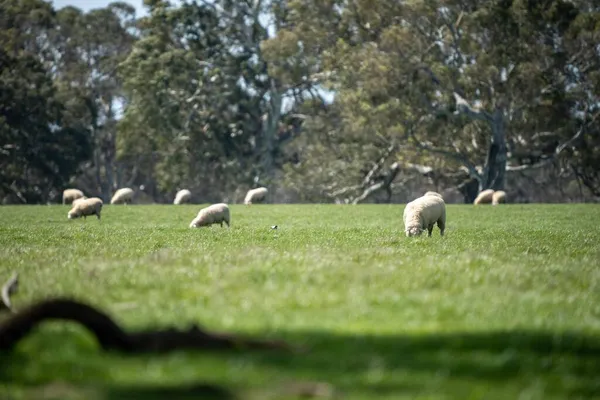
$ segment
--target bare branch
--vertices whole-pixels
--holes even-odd
[[[23,195],[16,187],[15,182],[14,182],[10,185],[8,185],[4,183],[2,183],[2,187],[14,194],[18,199],[22,201],[23,204],[26,204],[27,202],[26,198]]]
[[[480,181],[482,180],[482,176],[478,171],[476,167],[467,157],[462,154],[432,147],[424,144],[417,140],[413,134],[413,140],[415,141],[415,145],[419,148],[430,152],[440,154],[458,161],[466,167],[468,171],[470,176]]]
[[[0,303],[0,309],[5,308],[13,312],[16,312],[11,303],[10,297],[13,293],[17,291],[18,287],[18,274],[14,273],[11,277],[5,284],[2,288],[1,295],[2,303]]]
[[[511,166],[507,166],[506,170],[511,172],[528,170],[541,168],[550,164],[560,155],[562,151],[574,144],[583,134],[586,127],[594,122],[600,116],[600,112],[597,112],[588,122],[583,124],[577,132],[568,140],[562,144],[557,147],[552,155],[545,159],[537,163],[528,165]],[[584,117],[584,121],[587,116],[587,108]]]
[[[34,304],[5,320],[0,323],[0,351],[11,351],[19,341],[25,337],[41,323],[47,320],[64,320],[76,322],[85,327],[93,333],[104,350],[111,350],[129,354],[144,353],[162,353],[185,349],[210,350],[221,350],[241,348],[282,350],[295,352],[304,350],[280,341],[248,338],[230,334],[211,332],[194,325],[188,330],[167,329],[132,332],[127,332],[110,317],[99,309],[78,301],[62,298],[43,300]]]
[[[479,109],[475,109],[471,106],[469,104],[464,98],[457,93],[453,92],[457,107],[457,111],[461,112],[467,115],[472,119],[481,120],[489,123],[493,121],[492,115],[484,110]]]
[[[361,185],[356,185],[352,186],[339,189],[335,191],[330,194],[328,194],[328,197],[330,197],[334,198],[352,191],[354,191],[359,189],[363,186]]]
[[[386,189],[390,191],[391,184],[394,180],[400,171],[400,166],[398,162],[395,162],[390,168],[388,173],[384,180],[368,187],[364,190],[362,194],[355,198],[352,202],[352,204],[357,204],[363,201],[370,196],[379,190]]]
[[[391,144],[386,150],[379,160],[375,164],[372,168],[366,175],[363,181],[362,185],[365,186],[369,184],[372,180],[374,175],[381,170],[385,162],[396,148],[396,144]]]

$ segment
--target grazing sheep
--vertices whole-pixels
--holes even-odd
[[[121,188],[115,192],[111,200],[110,204],[126,204],[131,203],[133,198],[134,192],[132,189],[128,188]]]
[[[181,204],[190,202],[191,198],[191,193],[188,189],[184,189],[179,191],[178,191],[174,200],[174,204]]]
[[[73,200],[72,205],[73,207],[77,204],[84,200],[88,199],[88,197],[84,196],[82,197],[81,197],[77,199]]]
[[[87,216],[96,215],[100,221],[101,215],[101,211],[103,204],[102,200],[96,197],[92,197],[84,200],[78,201],[68,213],[68,219],[75,219],[83,216],[85,220]]]
[[[252,189],[248,191],[246,196],[244,200],[244,204],[249,205],[258,202],[264,201],[268,192],[268,189],[264,187],[260,187],[258,188]]]
[[[63,198],[62,200],[63,204],[70,204],[76,199],[84,197],[84,195],[82,191],[78,189],[67,189],[63,191]]]
[[[416,236],[420,236],[426,228],[428,231],[428,236],[431,236],[434,225],[437,222],[442,237],[444,234],[446,218],[445,202],[441,197],[429,195],[418,198],[407,204],[404,210],[403,217],[405,232],[407,237]]]
[[[426,192],[424,196],[436,196],[443,199],[443,197],[440,193],[433,191],[430,191]]]
[[[474,205],[481,204],[488,204],[492,203],[492,201],[494,190],[490,189],[488,189],[479,193],[477,197],[474,201]]]
[[[505,191],[499,190],[500,191],[495,191],[493,194],[492,205],[497,205],[501,203],[505,203],[506,201],[506,195]]]
[[[202,209],[199,212],[195,219],[190,223],[189,227],[192,228],[207,226],[214,224],[218,224],[222,227],[224,221],[230,228],[230,211],[228,205],[224,203],[217,203]]]

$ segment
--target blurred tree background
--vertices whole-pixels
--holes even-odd
[[[144,0],[148,15],[137,19],[134,8],[122,1],[86,13],[72,6],[57,10],[43,0],[0,0],[0,198],[4,204],[58,202],[65,187],[78,187],[88,195],[108,199],[118,187],[128,186],[137,191],[139,201],[171,202],[177,189],[190,188],[195,202],[239,202],[250,187],[268,186],[272,202],[406,202],[428,190],[441,191],[449,202],[471,202],[480,189],[506,189],[510,202],[551,202],[592,201],[600,199],[600,7],[596,1],[534,0],[239,0],[184,1]]]

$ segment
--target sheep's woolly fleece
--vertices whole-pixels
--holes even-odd
[[[189,228],[195,228],[200,227],[209,226],[213,224],[220,224],[222,228],[224,221],[229,228],[230,224],[230,211],[228,206],[224,203],[218,203],[207,207],[200,210],[195,219],[190,223]]]
[[[173,204],[182,204],[187,203],[190,201],[191,197],[191,193],[190,191],[186,189],[181,189],[183,190],[178,191],[175,197]]]
[[[110,203],[113,204],[131,203],[134,194],[133,190],[130,188],[121,188],[115,192],[112,198]]]
[[[89,199],[85,196],[82,196],[84,197],[81,197],[77,199],[73,200],[72,205],[73,207],[76,206],[76,205],[84,200]]]
[[[477,197],[474,201],[474,205],[481,204],[488,204],[492,202],[492,201],[494,190],[490,189],[488,189],[479,193]]]
[[[493,205],[497,205],[501,203],[505,203],[506,201],[506,192],[501,190],[499,191],[495,191],[493,194],[492,203]]]
[[[443,199],[443,197],[440,193],[433,191],[429,191],[425,193],[424,196],[436,196]]]
[[[244,200],[244,204],[249,205],[253,203],[259,202],[264,200],[265,199],[268,192],[268,189],[264,187],[259,187],[261,188],[257,188],[249,190]]]
[[[85,197],[82,191],[78,189],[67,189],[63,191],[63,204],[70,204],[75,200],[80,198]]]
[[[103,203],[101,199],[96,197],[94,197],[79,201],[78,201],[68,213],[68,219],[75,219],[83,216],[84,218],[88,216],[95,215],[100,220]]]
[[[407,204],[404,210],[403,218],[406,237],[419,236],[426,228],[428,231],[428,236],[431,236],[434,225],[436,222],[440,230],[440,233],[443,237],[445,228],[446,218],[445,202],[441,197],[429,195],[418,198]]]

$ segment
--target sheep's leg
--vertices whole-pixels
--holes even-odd
[[[434,225],[433,223],[431,224],[429,224],[427,228],[428,230],[428,237],[431,237],[432,235],[432,233]]]
[[[223,225],[223,221],[220,221],[220,226],[222,229]]]
[[[96,212],[97,219],[100,220],[101,218],[101,216],[99,212],[97,214]]]
[[[228,228],[230,228],[230,224],[229,221],[225,220],[225,224],[226,223]]]
[[[445,226],[445,222],[441,217],[437,222],[438,228],[439,226],[441,236],[445,235],[444,234]]]

